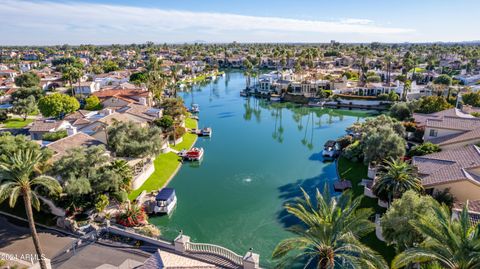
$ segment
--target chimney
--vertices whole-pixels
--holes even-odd
[[[113,113],[111,108],[105,108],[104,110],[103,108],[102,114],[104,114],[106,116],[111,115]]]
[[[461,109],[462,112],[466,114],[470,114],[472,111],[472,106],[470,105],[463,105]]]
[[[157,118],[162,118],[163,114],[163,109],[159,109],[157,113]]]
[[[67,134],[69,136],[75,135],[77,132],[77,127],[71,126],[70,126],[66,128]]]
[[[147,106],[147,101],[145,97],[140,97],[139,99],[139,103],[144,106]]]

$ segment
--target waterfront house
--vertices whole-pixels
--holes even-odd
[[[412,164],[418,169],[418,173],[421,179],[423,187],[426,189],[426,192],[431,194],[435,191],[442,191],[448,188],[460,203],[469,200],[476,200],[480,198],[480,148],[475,145],[469,145],[458,148],[446,149],[439,152],[423,156],[417,156],[413,157]]]
[[[115,112],[111,109],[108,108],[104,110],[103,115],[98,115],[99,118],[94,121],[90,123],[85,124],[75,125],[75,127],[78,127],[80,131],[89,135],[97,139],[106,144],[107,142],[107,128],[115,122],[132,122],[139,125],[143,127],[148,127],[148,120],[128,113],[121,113]]]
[[[465,106],[461,109],[453,108],[438,112],[437,113],[427,114],[414,113],[413,116],[418,126],[425,128],[424,140],[438,145],[443,149],[461,147],[470,144],[476,144],[480,142],[480,118],[473,117],[470,113],[474,111],[478,111],[478,109],[467,106]]]
[[[76,127],[67,128],[68,136],[48,144],[46,147],[52,150],[53,154],[52,159],[55,161],[59,159],[63,156],[67,154],[69,150],[79,147],[88,147],[92,146],[105,145],[104,143],[84,133],[78,132]]]

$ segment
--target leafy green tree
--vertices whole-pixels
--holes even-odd
[[[55,93],[41,98],[38,103],[38,107],[43,116],[46,117],[62,118],[67,115],[79,109],[80,105],[77,99],[73,97],[63,94]]]
[[[131,74],[129,79],[131,83],[137,84],[146,83],[148,79],[148,75],[144,72],[137,72],[132,74]]]
[[[324,196],[317,190],[315,202],[304,192],[304,199],[285,206],[287,212],[297,218],[300,223],[288,229],[296,236],[281,241],[276,247],[273,253],[273,259],[279,261],[278,268],[289,268],[295,263],[305,263],[304,268],[332,269],[337,267],[354,268],[389,268],[384,260],[375,252],[361,243],[359,239],[374,230],[374,224],[367,219],[373,213],[372,209],[359,209],[362,196],[353,199],[351,192],[346,192],[336,199],[331,199],[327,192]]]
[[[99,98],[93,94],[85,99],[85,106],[84,108],[91,111],[98,110],[102,109],[102,105]]]
[[[90,147],[79,147],[73,149],[56,161],[53,167],[53,174],[61,178],[63,183],[68,202],[75,205],[83,205],[87,207],[93,206],[96,196],[103,194],[113,194],[126,189],[126,184],[130,185],[131,176],[128,180],[124,179],[132,175],[132,171],[128,170],[130,174],[126,174],[125,169],[118,169],[119,165],[115,161],[111,162],[104,146],[92,146]]]
[[[103,62],[102,67],[104,72],[107,73],[114,71],[119,70],[119,67],[117,63],[111,60],[107,60]]]
[[[35,97],[34,96],[30,96],[24,99],[19,99],[13,102],[13,106],[11,111],[15,114],[20,115],[22,116],[24,121],[27,119],[28,115],[37,112],[37,105],[35,101]]]
[[[467,92],[469,93],[462,94],[461,97],[462,100],[465,105],[470,105],[475,107],[479,107],[480,105],[480,93],[478,92]]]
[[[429,114],[432,113],[437,112],[448,109],[453,107],[444,97],[440,96],[423,96],[418,102],[418,107],[416,111],[416,112]]]
[[[38,257],[44,256],[36,229],[33,214],[32,205],[37,211],[41,208],[36,186],[42,188],[53,194],[57,194],[61,193],[62,189],[60,185],[56,179],[43,175],[35,176],[36,167],[44,158],[41,152],[27,149],[23,149],[16,152],[12,155],[5,157],[0,160],[0,204],[8,198],[10,207],[14,207],[19,196],[23,197],[26,212],[34,246]],[[39,259],[41,269],[47,269],[45,260]]]
[[[377,197],[390,203],[395,199],[402,197],[403,193],[409,190],[413,190],[419,192],[423,191],[423,187],[420,179],[414,166],[402,160],[397,160],[392,158],[389,160],[385,160],[383,165],[380,167],[378,175],[372,188],[373,191]]]
[[[356,153],[361,148],[363,157],[365,163],[374,162],[379,163],[385,159],[390,157],[397,158],[403,156],[405,153],[406,141],[402,138],[406,136],[405,128],[402,123],[386,115],[381,115],[374,118],[368,119],[364,122],[354,124],[347,129],[347,131],[353,134],[359,142],[359,144],[355,143],[346,148],[347,151],[352,145],[358,145],[354,148]],[[355,155],[354,157],[358,158],[359,156]]]
[[[25,99],[31,96],[33,96],[37,101],[43,96],[43,92],[41,88],[37,87],[32,87],[28,88],[20,88],[16,90],[16,91],[12,93],[12,100],[15,101],[21,99]]]
[[[40,77],[36,74],[32,72],[28,72],[18,76],[14,78],[15,84],[19,87],[23,87],[27,88],[32,87],[38,87],[40,84]]]
[[[178,98],[167,98],[162,101],[161,106],[164,110],[164,115],[166,115],[170,116],[175,120],[177,120],[183,116],[187,115],[187,111],[184,104],[182,99]]]
[[[472,269],[480,267],[480,230],[480,226],[472,223],[468,209],[468,202],[463,209],[457,218],[453,218],[450,210],[447,206],[436,203],[433,207],[434,214],[433,217],[426,215],[418,215],[410,223],[416,230],[426,238],[423,242],[416,246],[407,249],[396,256],[392,262],[392,268],[395,269],[401,268],[413,263],[426,263],[435,262],[440,264],[442,268],[457,269]]]
[[[362,141],[363,147],[364,163],[374,162],[378,163],[387,158],[397,158],[401,157],[405,155],[406,142],[404,138],[396,133],[391,127],[381,126],[377,128],[369,131]]]
[[[420,233],[411,225],[411,221],[415,220],[420,215],[424,215],[433,216],[433,208],[435,205],[435,200],[429,196],[421,195],[412,190],[407,190],[400,199],[395,200],[381,219],[382,234],[388,245],[394,245],[397,252],[400,252],[419,244],[425,239],[425,236]]]
[[[169,129],[173,126],[174,122],[173,118],[169,115],[166,115],[161,118],[154,121],[155,125],[156,125],[164,130],[168,130]]]
[[[430,142],[425,142],[425,143],[418,145],[414,147],[409,151],[408,156],[412,157],[413,156],[422,156],[433,153],[438,152],[442,151],[441,150],[440,146],[437,145]]]
[[[152,127],[148,128],[139,126],[132,122],[125,123],[123,122],[116,122],[107,130],[108,136],[108,147],[119,157],[132,157],[136,158],[152,156],[158,154],[162,147],[163,140],[161,130],[156,127]]]
[[[408,119],[412,117],[412,111],[409,105],[405,102],[399,102],[394,104],[393,104],[390,109],[390,115],[398,120],[402,121]]]
[[[452,83],[452,79],[449,75],[445,74],[443,74],[434,79],[434,83],[439,85],[450,86]]]

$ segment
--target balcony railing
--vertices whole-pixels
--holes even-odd
[[[187,252],[198,253],[212,254],[217,255],[226,259],[237,265],[243,265],[243,257],[237,254],[230,250],[223,247],[211,244],[197,243],[187,242],[185,246]]]

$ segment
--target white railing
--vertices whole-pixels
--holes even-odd
[[[237,254],[230,250],[223,247],[211,244],[197,243],[195,243],[187,242],[185,246],[187,252],[198,253],[214,254],[227,259],[237,265],[243,265],[243,257]]]

